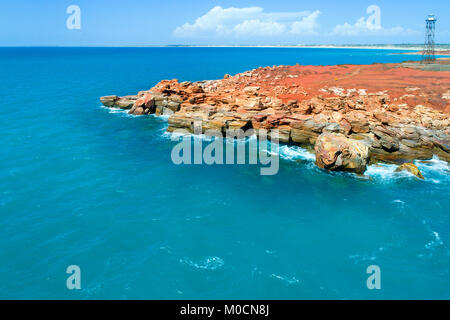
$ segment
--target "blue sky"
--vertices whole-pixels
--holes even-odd
[[[435,13],[438,19],[436,39],[438,43],[450,43],[450,1],[438,0],[419,1],[419,0],[399,1],[372,0],[368,1],[328,0],[305,1],[299,0],[242,0],[236,1],[192,0],[142,1],[134,0],[0,0],[0,46],[115,46],[185,44],[212,45],[297,44],[321,44],[422,43],[424,38],[424,19],[428,13]],[[71,30],[66,27],[66,21],[70,15],[65,12],[70,5],[77,5],[81,10],[80,16],[81,28]],[[378,11],[380,19],[375,17]],[[371,6],[371,11],[366,11]]]

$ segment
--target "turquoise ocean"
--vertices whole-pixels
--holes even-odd
[[[283,145],[280,149],[280,169],[276,176],[261,176],[259,165],[174,165],[169,157],[175,143],[165,132],[168,118],[151,116],[138,117],[101,107],[98,97],[110,94],[126,95],[150,88],[164,78],[192,81],[222,78],[224,74],[234,74],[262,66],[302,64],[320,65],[381,63],[421,59],[417,56],[393,55],[390,50],[268,48],[0,48],[0,90],[1,94],[0,137],[0,299],[413,299],[450,299],[450,173],[448,164],[437,159],[416,162],[425,177],[424,182],[404,173],[395,173],[393,165],[369,166],[366,178],[344,173],[327,173],[314,166],[314,156],[299,147]],[[81,270],[81,290],[68,290],[66,267],[77,264]],[[381,268],[381,290],[369,290],[366,284],[370,264]]]

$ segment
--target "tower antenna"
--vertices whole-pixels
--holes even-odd
[[[425,41],[424,48],[422,54],[422,63],[434,63],[436,59],[435,56],[435,25],[437,20],[434,14],[430,14],[425,21],[426,21],[426,28]]]

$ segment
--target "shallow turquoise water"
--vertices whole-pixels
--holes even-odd
[[[449,225],[450,191],[449,166],[436,159],[428,163],[417,162],[427,180],[420,181],[406,174],[395,174],[392,166],[370,167],[367,180],[348,174],[329,174],[316,168],[310,155],[300,148],[282,147],[279,173],[274,176],[259,176],[259,167],[250,165],[218,166],[175,166],[169,158],[174,143],[165,133],[166,118],[136,117],[99,107],[98,96],[110,94],[132,94],[151,87],[162,79],[199,80],[220,78],[226,73],[233,74],[261,66],[285,64],[321,64],[399,62],[406,58],[383,50],[248,48],[0,48],[0,83],[2,102],[0,127],[0,298],[153,299],[227,298],[310,299],[450,298],[450,230]],[[82,272],[81,291],[66,289],[66,267],[74,264],[80,266]],[[370,264],[381,267],[381,290],[368,290],[366,269]]]

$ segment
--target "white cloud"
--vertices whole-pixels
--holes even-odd
[[[293,34],[303,35],[316,34],[319,25],[317,21],[320,11],[308,12],[310,11],[296,12],[264,12],[263,8],[259,7],[237,8],[233,7],[227,8],[216,6],[204,15],[196,19],[194,23],[187,23],[174,29],[174,35],[182,37],[201,36],[235,36],[239,37],[248,36],[279,36],[285,34]]]
[[[239,24],[234,27],[233,30],[236,35],[245,36],[249,35],[250,36],[276,36],[281,34],[285,32],[286,28],[284,24],[278,22],[270,21],[263,21],[256,19],[251,20],[246,20]]]
[[[301,20],[299,21],[295,21],[292,25],[291,29],[291,33],[296,34],[317,34],[316,30],[319,28],[319,24],[317,22],[318,17],[321,13],[321,12],[317,10],[305,17]]]
[[[340,25],[335,26],[330,35],[343,36],[362,36],[360,35],[369,36],[385,36],[408,35],[415,35],[418,33],[413,30],[400,27],[385,28],[380,25],[376,25],[372,23],[370,23],[369,19],[365,19],[364,17],[360,17],[354,24],[345,23]]]

